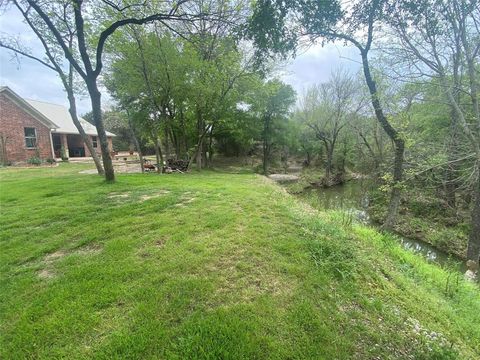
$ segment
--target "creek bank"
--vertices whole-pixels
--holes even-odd
[[[399,215],[399,219],[393,229],[394,232],[402,236],[426,243],[443,252],[465,261],[468,238],[467,234],[460,230],[444,223],[430,221],[413,217],[410,215]],[[372,221],[379,224],[383,222],[384,217],[375,215],[373,211],[369,210]]]
[[[466,260],[466,251],[468,240],[469,226],[465,216],[460,213],[455,213],[445,206],[443,201],[427,194],[423,193],[414,193],[408,192],[403,195],[396,225],[394,227],[394,231],[399,234],[406,237],[429,244],[435,248],[462,260]],[[382,223],[386,215],[388,203],[388,200],[385,194],[375,189],[369,189],[370,198],[368,210],[370,216],[373,222]]]
[[[287,182],[283,182],[289,193],[296,195],[300,194],[305,191],[313,189],[327,189],[336,187],[340,187],[348,182],[358,180],[363,180],[367,178],[364,175],[355,173],[339,173],[335,174],[328,180],[324,177],[323,172],[305,170],[300,174],[281,174],[284,175],[294,175],[297,179]],[[271,174],[269,177],[275,180]],[[279,183],[283,183],[280,180]]]
[[[323,177],[318,181],[310,182],[311,187],[330,188],[328,187],[343,185],[347,180],[346,175],[343,173],[337,173],[332,176],[328,178],[327,177]]]
[[[339,172],[331,176],[328,180],[326,177],[322,177],[317,181],[309,181],[310,185],[305,188],[306,189],[313,187],[320,188],[327,188],[344,185],[346,182],[356,180],[368,179],[368,177],[364,175],[357,173],[351,173]]]
[[[294,182],[300,180],[300,178],[298,175],[288,174],[271,174],[267,177],[277,182],[281,183],[290,182]]]
[[[417,196],[414,205],[410,199],[410,206],[403,201],[397,224],[394,231],[403,247],[421,254],[430,261],[449,266],[455,263],[461,263],[459,269],[464,272],[465,251],[468,238],[468,231],[462,224],[454,223],[451,219],[447,222],[440,209],[436,209],[438,204],[429,204],[425,210],[424,200]],[[386,197],[376,191],[377,186],[369,179],[361,176],[350,175],[343,185],[327,187],[315,187],[310,185],[308,181],[301,178],[298,182],[283,184],[288,191],[314,207],[323,210],[346,210],[355,216],[360,222],[369,223],[376,226],[381,223],[386,213]],[[434,214],[435,216],[426,216],[426,211]]]

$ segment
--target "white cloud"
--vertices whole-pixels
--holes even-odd
[[[354,73],[360,69],[358,50],[356,48],[330,44],[325,46],[317,45],[311,47],[307,50],[296,57],[287,67],[286,73],[282,78],[285,82],[291,85],[299,95],[303,93],[305,89],[314,84],[325,82],[329,79],[331,72],[339,68],[345,68]]]

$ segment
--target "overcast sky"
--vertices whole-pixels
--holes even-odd
[[[0,49],[0,85],[6,85],[23,97],[43,101],[66,105],[68,104],[62,85],[55,72],[32,60],[24,58],[15,59],[10,52],[4,49]],[[282,77],[285,82],[291,84],[299,95],[310,85],[327,81],[330,73],[334,70],[341,67],[346,67],[355,73],[359,68],[357,50],[331,44],[324,47],[314,46],[300,54],[288,64]],[[0,15],[0,36],[15,34],[34,53],[42,57],[42,46],[38,42],[35,37],[22,22],[21,16],[11,9],[6,13]],[[87,98],[78,98],[78,113],[83,114],[91,109]],[[103,94],[104,108],[108,107],[110,102],[108,95]]]

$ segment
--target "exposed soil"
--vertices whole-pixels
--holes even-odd
[[[272,174],[268,176],[271,179],[278,182],[286,182],[297,181],[301,178],[297,175],[289,174]]]
[[[54,278],[57,276],[54,269],[55,262],[62,258],[66,256],[75,254],[84,256],[93,255],[100,253],[103,249],[101,245],[95,244],[90,244],[79,248],[72,251],[58,250],[52,253],[45,255],[41,261],[41,264],[43,264],[43,268],[37,271],[37,276],[41,279],[45,280]]]

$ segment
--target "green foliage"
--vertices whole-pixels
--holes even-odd
[[[245,55],[236,46],[232,37],[226,36],[218,38],[206,36],[199,41],[207,43],[203,46],[165,33],[134,31],[120,35],[115,46],[116,52],[122,54],[112,65],[107,81],[108,88],[126,111],[144,140],[152,139],[156,136],[161,138],[165,144],[171,142],[178,156],[188,156],[194,152],[200,137],[205,135],[216,139],[217,149],[236,154],[245,153],[250,151],[259,135],[256,126],[245,112],[239,109],[239,104],[245,104],[250,90],[249,85],[256,76],[242,63]]]
[[[405,236],[427,242],[437,248],[449,254],[453,254],[461,257],[465,257],[470,227],[468,224],[468,214],[458,211],[457,213],[447,206],[444,200],[440,199],[426,189],[405,188],[397,223],[395,227],[395,231]],[[369,209],[369,213],[374,221],[381,223],[385,217],[388,200],[388,194],[380,190],[376,191],[372,190],[370,194],[371,199]]]
[[[269,168],[269,164],[272,160],[272,156],[275,150],[279,150],[283,146],[288,146],[289,138],[286,136],[288,128],[288,120],[291,106],[295,103],[295,93],[292,87],[283,83],[275,79],[260,85],[254,94],[255,98],[253,99],[251,108],[254,115],[261,122],[262,126],[263,167],[262,172],[267,175]]]
[[[40,157],[36,156],[33,156],[28,159],[27,158],[27,163],[33,165],[41,165],[42,161]]]
[[[312,151],[316,150],[316,155],[326,155],[326,172],[328,176],[335,166],[341,172],[345,172],[345,165],[349,163],[353,152],[351,148],[352,137],[348,130],[353,118],[357,118],[364,105],[364,101],[361,91],[362,87],[350,73],[338,70],[332,73],[328,82],[314,85],[307,89],[301,100],[294,118],[299,122],[300,130],[304,142],[303,150],[309,157],[313,156]]]
[[[119,55],[113,63],[106,83],[113,96],[118,100],[139,133],[143,143],[153,142],[158,136],[166,147],[170,143],[179,157],[189,157],[195,154],[202,138],[202,148],[208,147],[208,153],[219,152],[226,155],[237,155],[256,154],[259,142],[265,139],[265,119],[272,124],[268,142],[275,145],[271,152],[278,156],[297,146],[288,121],[289,109],[296,99],[292,88],[276,80],[265,81],[250,67],[246,52],[236,45],[235,39],[228,35],[220,37],[207,35],[200,39],[193,35],[194,41],[188,41],[170,34],[136,30],[117,35],[114,47]]]
[[[293,1],[265,0],[255,2],[253,8],[253,13],[247,26],[246,33],[247,38],[253,40],[256,46],[256,53],[259,65],[273,53],[285,56],[289,53],[295,51],[302,34],[313,35],[311,36],[320,35],[325,29],[333,27],[341,17],[342,13],[339,1],[334,0],[330,0],[318,2],[310,1]]]
[[[114,133],[116,136],[112,138],[112,142],[113,148],[117,151],[127,151],[131,146],[132,141],[127,119],[126,114],[120,111],[112,110],[107,111],[102,111],[102,117],[104,124],[105,130]],[[82,115],[82,118],[93,124],[93,115],[91,111],[87,113]]]

